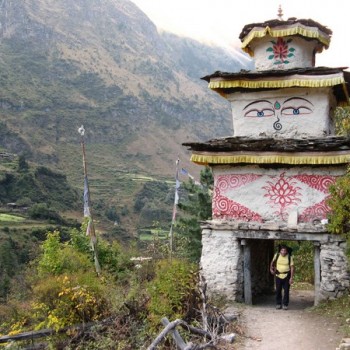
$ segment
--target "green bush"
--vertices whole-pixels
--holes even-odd
[[[134,209],[135,212],[141,212],[142,208],[144,208],[146,204],[152,204],[158,207],[160,203],[163,204],[168,192],[169,188],[168,184],[164,182],[156,181],[151,181],[145,183],[142,188],[137,194],[135,198]]]
[[[327,227],[332,233],[337,234],[347,234],[350,230],[350,175],[348,171],[347,174],[337,179],[336,183],[329,187],[329,189],[331,196],[327,202],[331,209],[331,213],[329,215],[329,223]]]
[[[95,276],[90,273],[75,273],[73,274],[66,274],[58,276],[49,276],[39,281],[33,288],[33,292],[35,300],[32,305],[33,309],[35,328],[38,329],[50,327],[57,330],[67,326],[99,320],[109,314],[110,310],[105,285]]]
[[[147,290],[151,298],[147,307],[148,311],[148,318],[151,330],[159,329],[161,318],[166,317],[170,320],[180,318],[189,321],[194,315],[193,310],[198,309],[199,296],[196,289],[198,276],[197,271],[197,265],[188,262],[184,260],[182,261],[173,259],[172,261],[166,260],[162,260],[157,263],[155,276],[153,280],[148,283]]]
[[[134,263],[130,260],[131,256],[128,251],[117,242],[109,243],[105,241],[100,240],[98,244],[98,258],[101,265],[101,268],[108,272],[113,277],[117,280],[121,282],[127,283],[130,276],[134,267]]]
[[[79,271],[85,271],[92,268],[92,264],[87,255],[74,249],[74,247],[69,245],[60,243],[60,233],[57,231],[47,233],[47,239],[43,242],[41,255],[38,262],[38,270],[40,277],[48,274],[57,275],[64,273],[71,273]]]
[[[28,211],[28,214],[30,218],[34,219],[51,220],[57,223],[62,223],[63,221],[62,217],[55,211],[49,208],[47,204],[45,203],[37,203],[30,207]]]
[[[168,209],[162,208],[157,205],[153,203],[150,204],[148,203],[143,206],[143,207],[140,213],[140,219],[139,221],[141,226],[151,226],[153,222],[168,223],[171,221],[171,211]]]
[[[120,222],[120,218],[116,210],[115,206],[110,206],[112,207],[108,207],[105,211],[105,216],[106,216],[108,220],[115,222],[116,220],[119,224]]]
[[[296,271],[294,280],[297,282],[304,282],[312,284],[314,283],[314,247],[313,242],[303,241],[305,242],[301,242],[297,249],[293,252],[294,260]]]

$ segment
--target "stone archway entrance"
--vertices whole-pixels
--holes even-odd
[[[274,290],[274,279],[269,270],[270,263],[276,251],[274,240],[268,240],[252,239],[248,240],[244,239],[240,241],[243,248],[243,278],[244,290],[243,299],[246,304],[255,304],[255,300],[260,296],[264,294],[271,294]],[[313,254],[314,280],[314,305],[317,305],[319,300],[315,297],[319,295],[321,278],[320,257],[320,242],[314,241],[313,244],[314,250]]]
[[[274,252],[273,244],[275,240],[294,241],[311,241],[314,245],[314,275],[315,293],[314,304],[318,304],[321,299],[335,298],[345,293],[350,284],[347,259],[345,252],[346,242],[340,237],[329,234],[323,225],[301,225],[291,229],[285,226],[228,222],[209,221],[202,225],[202,242],[201,273],[207,283],[208,294],[224,297],[233,301],[240,301],[249,304],[253,304],[253,296],[262,292],[272,290],[273,286],[268,268]]]

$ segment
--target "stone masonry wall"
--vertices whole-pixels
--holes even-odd
[[[321,272],[321,276],[320,295],[321,299],[330,299],[338,297],[345,293],[348,289],[350,284],[350,274],[348,270],[347,258],[345,254],[346,246],[346,242],[328,242],[321,244],[320,256]]]
[[[318,242],[319,246],[320,268],[321,275],[319,288],[315,299],[315,303],[324,299],[333,299],[347,293],[350,289],[350,273],[348,260],[346,254],[346,242],[329,234],[313,233],[304,233],[305,237],[301,237],[302,233],[293,233],[289,232],[287,238],[283,236],[283,231],[276,231],[274,235],[267,236],[265,231],[242,231],[235,229],[230,230],[223,228],[202,227],[202,241],[201,274],[207,282],[207,291],[209,296],[225,297],[228,301],[244,301],[244,272],[243,268],[244,248],[248,243],[250,248],[251,262],[250,266],[251,276],[251,285],[253,301],[255,296],[273,290],[273,280],[268,271],[268,267],[274,253],[273,244],[274,240],[278,239],[295,240],[305,240]],[[245,246],[241,245],[243,239],[245,242]]]
[[[242,301],[243,293],[242,249],[239,240],[233,236],[233,233],[217,230],[213,231],[204,229],[202,232],[202,245],[201,268],[201,273],[207,283],[207,288],[208,294],[212,296],[219,295],[225,297],[229,300],[234,301]]]

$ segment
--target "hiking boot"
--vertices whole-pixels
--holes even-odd
[[[283,310],[288,310],[288,306],[287,305],[283,305]]]
[[[283,307],[279,304],[277,304],[276,307],[276,309],[281,309]]]

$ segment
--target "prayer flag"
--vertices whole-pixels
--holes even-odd
[[[192,180],[195,181],[196,186],[198,183],[198,182],[194,180],[194,178],[185,168],[181,168],[181,174],[186,175]]]
[[[87,176],[85,174],[84,179],[84,191],[83,195],[84,205],[84,217],[89,217],[91,216],[90,211],[89,195],[88,182]]]
[[[182,174],[187,175],[188,175],[188,171],[186,169],[182,168],[181,171]]]
[[[85,151],[84,136],[85,130],[82,125],[78,130],[81,136],[81,142],[83,153],[84,177],[84,188],[83,192],[84,210],[83,208],[85,218],[88,218],[88,221],[86,231],[86,235],[90,238],[90,242],[94,257],[95,268],[98,275],[101,273],[101,268],[98,260],[97,251],[97,240],[93,220],[91,213],[90,206],[90,198],[86,166]]]

